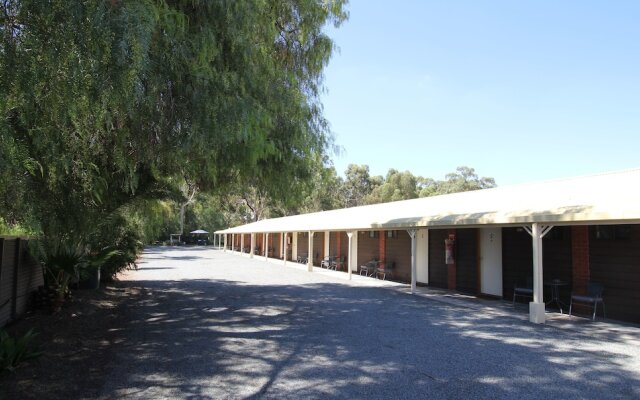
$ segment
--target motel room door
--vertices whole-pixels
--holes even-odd
[[[480,228],[480,265],[481,293],[484,294],[503,297],[502,286],[502,233],[501,228]]]

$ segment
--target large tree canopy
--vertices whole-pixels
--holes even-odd
[[[23,188],[24,198],[44,231],[78,228],[97,215],[112,212],[141,195],[156,196],[174,181],[186,179],[205,191],[242,178],[268,188],[271,196],[285,198],[295,182],[306,180],[332,143],[318,98],[323,70],[332,53],[332,42],[321,30],[326,23],[340,24],[346,17],[342,0],[324,1],[306,0],[228,1],[168,0],[126,1],[4,0],[0,14],[0,138],[3,187],[9,181]],[[1,204],[11,209],[11,195],[4,189]]]

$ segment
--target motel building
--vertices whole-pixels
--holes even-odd
[[[602,287],[602,302],[597,305],[597,318],[603,318],[603,304],[607,319],[640,323],[640,168],[590,176],[452,194],[269,219],[215,232],[217,241],[224,244],[224,249],[251,257],[305,263],[311,273],[315,267],[325,266],[349,274],[359,274],[411,284],[412,293],[420,286],[434,287],[477,296],[512,301],[515,288],[519,288],[517,302],[529,302],[529,320],[535,323],[544,323],[546,310],[557,311],[557,304],[545,305],[555,298],[565,303],[562,311],[566,312],[572,295],[588,295],[590,287]],[[574,303],[573,313],[592,317],[592,308]]]

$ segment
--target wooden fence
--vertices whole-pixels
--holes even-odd
[[[13,320],[14,320],[27,311],[31,294],[40,286],[44,284],[43,270],[39,263],[31,257],[27,251],[28,240],[23,238],[4,238],[0,237],[0,327]]]

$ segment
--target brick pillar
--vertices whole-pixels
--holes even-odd
[[[572,281],[573,291],[577,293],[586,294],[587,284],[590,279],[589,248],[589,226],[572,226],[571,229],[572,266]]]
[[[458,245],[456,236],[456,243],[454,247],[454,264],[447,264],[447,286],[449,290],[455,290],[457,286],[456,276],[457,266],[457,252],[456,250]],[[448,235],[456,235],[456,229],[448,230]],[[443,247],[446,244],[442,243]]]
[[[386,231],[379,231],[379,261],[384,262],[386,262],[386,234],[385,236]]]

